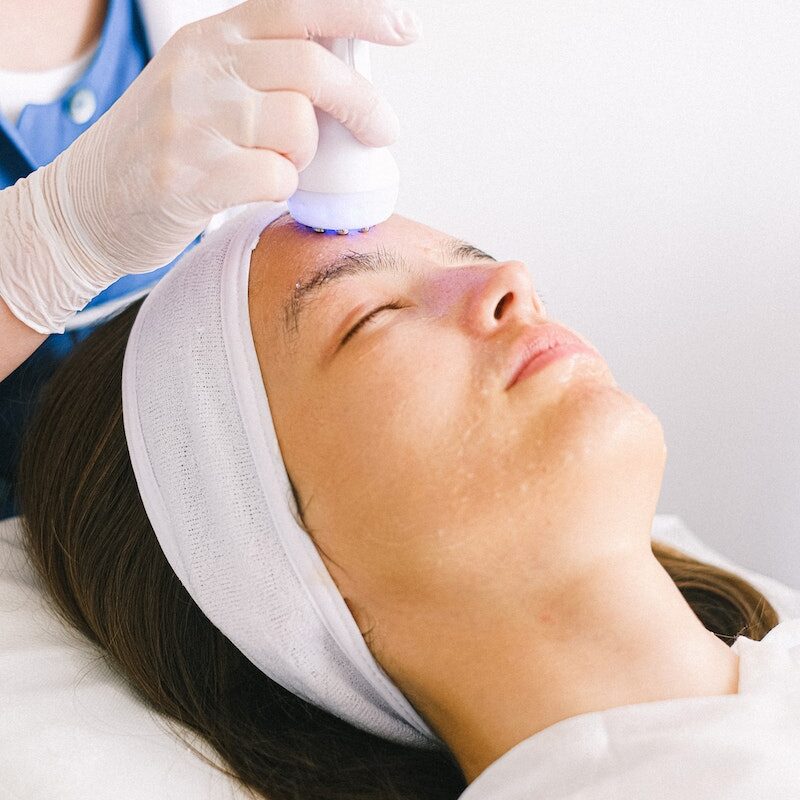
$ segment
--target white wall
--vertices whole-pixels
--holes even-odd
[[[392,149],[400,165],[402,184],[398,212],[469,240],[500,259],[518,258],[528,263],[552,317],[588,337],[604,355],[621,386],[651,407],[664,427],[669,454],[658,512],[679,514],[702,539],[739,562],[800,587],[800,63],[800,5],[794,0],[636,0],[574,0],[418,2],[425,39],[405,48],[372,47],[373,79],[396,108],[405,129]]]

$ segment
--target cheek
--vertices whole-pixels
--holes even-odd
[[[399,323],[376,332],[330,372],[330,377],[320,388],[314,413],[319,437],[315,453],[315,485],[340,501],[351,497],[361,516],[382,510],[381,517],[409,503],[409,492],[437,484],[436,470],[452,460],[475,397],[471,392],[473,363],[465,337],[438,332],[435,337],[424,337],[424,325]],[[420,477],[425,477],[425,487],[421,486]]]

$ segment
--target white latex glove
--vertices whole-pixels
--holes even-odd
[[[284,201],[296,191],[299,172],[312,161],[319,136],[313,105],[331,114],[368,146],[387,146],[396,139],[400,126],[394,111],[369,82],[310,37],[351,37],[389,45],[404,45],[416,39],[411,10],[388,0],[249,0],[228,11],[183,27],[168,41],[114,105],[53,162],[0,193],[0,295],[17,318],[39,333],[63,333],[65,321],[105,288],[127,273],[147,272],[170,262],[201,232],[215,213],[240,204],[261,201]]]

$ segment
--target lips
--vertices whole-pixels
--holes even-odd
[[[512,346],[512,354],[509,360],[507,374],[509,378],[506,387],[506,391],[515,384],[525,367],[538,356],[545,351],[562,346],[574,347],[584,351],[597,354],[580,339],[566,330],[552,324],[545,324],[533,327],[528,327]]]

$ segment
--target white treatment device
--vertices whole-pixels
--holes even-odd
[[[364,232],[389,218],[394,211],[399,189],[399,173],[395,159],[387,147],[371,147],[362,143],[340,122],[315,106],[319,131],[318,148],[312,162],[300,172],[297,190],[287,201],[290,214],[296,221],[321,233],[330,232],[345,234],[357,230]],[[316,40],[367,79],[371,80],[368,41],[350,38],[321,38]]]

